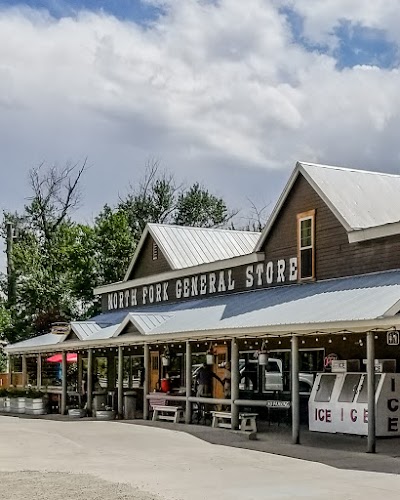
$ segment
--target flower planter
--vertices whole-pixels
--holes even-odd
[[[264,352],[260,351],[258,355],[258,364],[261,366],[265,366],[268,364],[268,360],[269,356],[267,352]]]
[[[96,413],[96,419],[101,420],[114,420],[115,418],[115,411],[111,410],[97,410]]]
[[[87,415],[87,411],[84,409],[76,408],[72,408],[68,410],[68,416],[72,418],[82,418],[86,416]]]
[[[24,397],[11,397],[10,400],[10,413],[14,413],[21,414],[25,413],[25,402],[26,398]]]
[[[43,399],[44,398],[25,398],[25,412],[26,414],[35,415],[41,415],[46,414],[46,410],[45,403]]]
[[[206,356],[206,364],[209,365],[213,365],[214,363],[214,355],[211,353],[207,353]]]

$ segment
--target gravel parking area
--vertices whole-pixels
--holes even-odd
[[[160,500],[160,498],[140,491],[128,485],[108,482],[102,480],[86,474],[76,474],[20,471],[22,472],[0,472],[0,498],[3,500],[63,500],[67,499],[80,500]]]

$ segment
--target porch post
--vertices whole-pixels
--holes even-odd
[[[37,356],[37,387],[39,391],[42,385],[42,355],[39,353]]]
[[[191,396],[192,384],[192,351],[189,339],[186,343],[186,404],[185,421],[186,425],[191,423],[192,413],[192,408],[188,398]]]
[[[83,372],[82,359],[82,355],[79,351],[77,354],[77,391],[79,395],[79,400],[80,402],[80,397],[82,393],[82,380]]]
[[[368,453],[376,453],[376,433],[375,410],[375,351],[374,332],[369,331],[367,334],[367,366],[368,400]]]
[[[299,358],[298,337],[293,335],[291,345],[291,382],[292,426],[292,444],[300,444],[300,408],[299,385]]]
[[[239,429],[239,407],[235,404],[235,400],[239,399],[239,384],[240,380],[239,371],[239,351],[238,344],[236,339],[232,339],[231,346],[231,409],[232,417],[231,421],[232,429]]]
[[[27,384],[27,361],[26,356],[24,353],[22,356],[22,386],[25,388]]]
[[[13,386],[13,380],[12,376],[13,372],[13,357],[10,355],[8,355],[8,382],[10,387]]]
[[[62,355],[62,383],[61,404],[61,415],[65,415],[66,411],[67,399],[67,352],[63,350]]]
[[[118,416],[121,420],[123,417],[123,347],[119,345],[118,350]]]
[[[149,414],[149,406],[147,398],[149,387],[149,377],[150,373],[149,361],[150,357],[149,346],[148,344],[144,344],[144,374],[143,401],[143,419],[147,421]]]
[[[87,409],[90,415],[92,413],[93,391],[93,351],[90,347],[88,350],[87,377]]]

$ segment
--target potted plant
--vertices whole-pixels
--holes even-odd
[[[87,416],[87,409],[82,407],[83,406],[78,403],[74,404],[71,404],[68,409],[68,416],[72,418],[82,418]]]
[[[0,412],[5,412],[8,407],[6,404],[8,397],[8,393],[7,389],[3,388],[0,388]]]
[[[25,391],[24,391],[20,389],[9,389],[9,393],[10,403],[9,409],[10,413],[14,413],[21,414],[25,413]]]
[[[47,405],[46,396],[43,392],[30,388],[26,391],[25,398],[25,413],[32,415],[42,415],[47,413],[46,408]]]
[[[111,408],[113,407],[108,406],[103,403],[98,411],[97,409],[96,412],[96,419],[103,420],[114,420],[115,418],[115,411]]]

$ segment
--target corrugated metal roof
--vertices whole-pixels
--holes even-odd
[[[244,255],[252,253],[261,233],[241,231],[234,231],[223,229],[211,229],[170,225],[153,224],[149,224],[149,230],[172,265],[173,269],[181,269]]]
[[[58,344],[62,342],[66,339],[68,335],[62,335],[49,333],[35,337],[13,344],[10,344],[5,348],[6,352],[8,348],[33,348],[38,347],[53,346]]]
[[[351,230],[357,230],[395,223],[400,221],[400,176],[396,175],[330,166],[306,163],[300,162],[301,166],[340,214]]]
[[[148,334],[152,332],[155,328],[161,325],[170,319],[171,315],[167,314],[153,313],[129,313],[128,318],[136,327],[141,334]]]
[[[253,252],[261,233],[255,232],[227,230],[228,229],[203,228],[180,226],[165,224],[156,224],[150,223],[146,226],[127,271],[124,280],[128,280],[148,234],[152,236],[170,265],[172,270],[178,270],[250,254]]]
[[[81,340],[85,340],[93,334],[98,331],[102,329],[101,328],[96,322],[92,321],[83,321],[81,322],[71,322],[71,327],[74,332],[78,337]]]
[[[117,323],[115,324],[101,329],[94,333],[88,338],[85,340],[91,340],[89,341],[96,340],[100,340],[112,338],[114,334],[120,325],[121,324]]]
[[[342,322],[347,322],[346,327],[350,329],[353,322],[365,320],[377,320],[383,317],[394,317],[400,310],[400,270],[352,277],[335,279],[305,284],[297,284],[251,291],[172,304],[164,304],[140,309],[120,311],[118,315],[114,313],[102,315],[108,321],[124,316],[124,320],[94,333],[85,340],[91,341],[111,338],[130,321],[135,324],[142,333],[149,336],[164,334],[204,332],[210,330],[226,330],[251,328],[287,326],[289,331],[297,331],[295,326]],[[62,341],[63,336],[49,334],[10,346],[11,349],[39,347]]]

